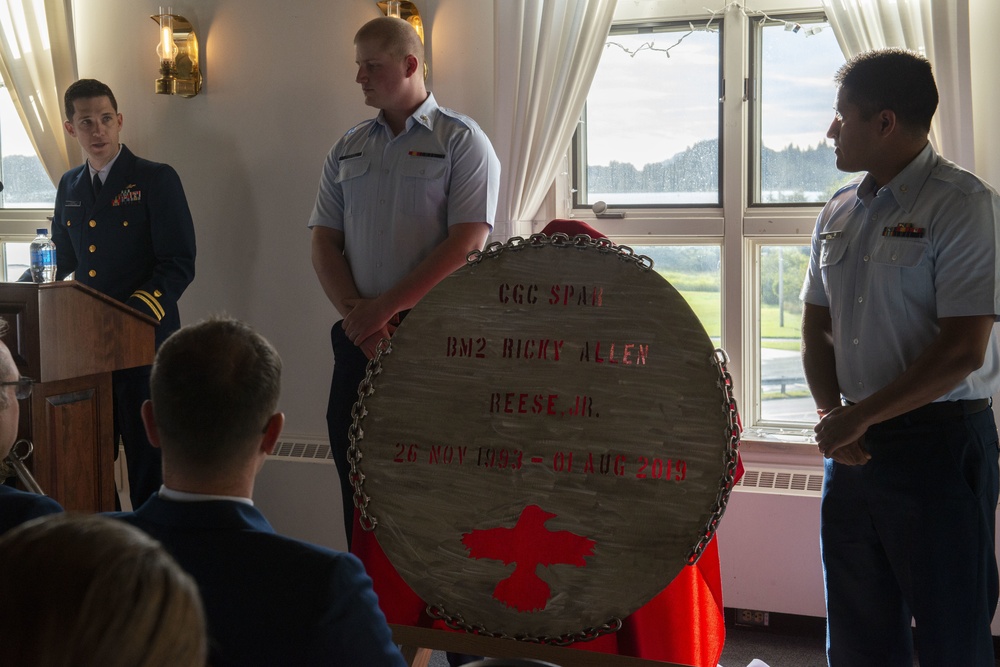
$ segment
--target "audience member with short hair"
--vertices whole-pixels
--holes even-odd
[[[5,573],[0,611],[0,644],[4,665],[14,667],[203,667],[207,656],[204,618],[196,584],[156,541],[134,527],[96,515],[60,514],[32,520],[0,536],[0,572]]]
[[[180,329],[161,345],[153,365],[150,400],[143,405],[142,414],[151,443],[162,450],[164,486],[135,512],[114,514],[155,536],[198,582],[206,612],[213,665],[363,665],[370,667],[405,665],[377,602],[370,579],[356,557],[278,535],[251,501],[255,478],[280,435],[285,416],[277,410],[282,362],[271,344],[245,324],[231,319],[216,318]]]
[[[19,400],[30,396],[31,384],[29,380],[21,378],[8,347],[0,340],[0,466],[9,454],[17,438],[19,419]],[[28,520],[50,514],[61,512],[62,508],[57,502],[48,497],[19,490],[4,483],[0,477],[0,534]],[[6,332],[7,324],[0,318],[0,337]]]

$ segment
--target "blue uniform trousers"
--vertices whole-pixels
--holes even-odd
[[[326,417],[332,454],[338,472],[342,494],[344,523],[348,548],[350,551],[354,515],[353,488],[350,482],[350,467],[347,457],[347,451],[350,445],[349,431],[352,421],[351,411],[358,398],[358,387],[365,374],[368,360],[364,353],[348,339],[342,328],[342,320],[333,325],[331,332],[331,340],[334,354],[334,367]]]
[[[995,514],[998,496],[998,436],[991,408],[971,414],[929,419],[920,409],[869,428],[864,442],[872,458],[865,466],[846,466],[827,459],[823,494],[821,537],[827,604],[827,653],[830,667],[911,667],[914,644],[921,666],[994,667],[990,623],[998,601],[998,578],[994,544]],[[916,631],[911,634],[911,617],[915,621]]]
[[[141,366],[112,372],[115,456],[120,436],[125,451],[130,489],[130,497],[133,509],[140,507],[152,495],[158,491],[162,482],[161,457],[160,449],[153,447],[148,440],[141,416],[141,407],[144,401],[150,398],[150,382],[151,366]]]

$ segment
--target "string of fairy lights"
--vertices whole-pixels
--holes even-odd
[[[609,40],[605,43],[605,48],[615,46],[623,50],[633,58],[642,51],[661,52],[670,58],[670,51],[678,46],[688,37],[696,32],[718,32],[716,21],[730,10],[735,9],[748,18],[762,18],[770,22],[783,24],[785,31],[802,34],[807,37],[820,33],[824,27],[820,25],[813,25],[806,27],[796,22],[772,17],[762,11],[753,10],[738,0],[731,0],[718,10],[703,9],[711,14],[703,25],[689,22],[689,31],[683,34],[672,44],[666,47],[657,47],[655,41],[645,42],[637,48],[632,49],[620,43]]]

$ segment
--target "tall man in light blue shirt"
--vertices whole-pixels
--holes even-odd
[[[911,667],[914,642],[922,665],[994,666],[990,624],[999,595],[993,531],[998,493],[998,444],[990,398],[1000,387],[1000,349],[995,324],[1000,311],[999,257],[1000,196],[972,174],[938,156],[928,142],[929,125],[939,100],[930,65],[923,57],[892,48],[854,56],[837,74],[836,116],[827,134],[835,143],[838,169],[868,173],[837,192],[818,217],[803,294],[802,353],[806,376],[821,418],[815,429],[817,445],[826,458],[821,537],[827,599],[827,652],[830,666]]]
[[[465,264],[469,251],[481,249],[493,225],[498,199],[500,164],[487,136],[471,118],[439,106],[424,84],[424,46],[411,26],[401,19],[381,17],[364,24],[355,37],[357,77],[367,104],[380,110],[376,118],[359,123],[334,145],[324,165],[315,206],[310,219],[313,264],[324,291],[342,318],[331,329],[335,363],[327,416],[331,445],[340,478],[347,540],[351,544],[354,506],[347,455],[350,414],[367,359],[374,357],[377,343],[391,334],[399,320],[438,282]]]

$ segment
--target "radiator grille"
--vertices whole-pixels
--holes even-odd
[[[735,488],[741,491],[763,493],[819,497],[822,493],[823,473],[817,470],[781,468],[777,467],[758,467],[748,466],[743,477]]]
[[[333,461],[330,445],[325,442],[297,440],[293,441],[279,441],[276,446],[271,456],[278,458],[320,462]]]

